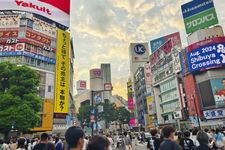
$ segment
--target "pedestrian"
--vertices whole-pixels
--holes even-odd
[[[197,135],[197,140],[198,140],[200,145],[195,148],[195,150],[211,150],[209,146],[208,147],[209,142],[209,138],[208,134],[203,131],[199,131]]]
[[[107,139],[108,139],[110,143],[109,150],[112,150],[113,144],[113,139],[112,139],[110,134],[107,134]]]
[[[76,126],[73,126],[68,129],[67,130],[65,134],[65,138],[68,146],[70,148],[68,149],[75,150],[82,150],[82,149],[84,145],[84,140],[85,136],[84,132],[81,128]]]
[[[200,145],[197,139],[197,137],[198,129],[196,128],[194,129],[193,129],[191,138],[193,142],[196,147]]]
[[[55,150],[63,150],[63,144],[61,139],[57,136],[55,138]]]
[[[89,139],[89,137],[87,135],[84,139],[84,144],[82,150],[86,150],[87,148],[88,143]]]
[[[53,143],[50,142],[46,143],[46,144],[43,150],[55,150],[55,145]]]
[[[88,145],[87,150],[109,150],[110,142],[106,137],[100,135],[96,135],[92,137],[89,141]]]
[[[194,149],[195,146],[193,142],[190,138],[190,132],[189,131],[185,131],[183,134],[183,139],[182,137],[179,143],[179,144],[182,148],[182,150],[190,150]]]
[[[162,135],[163,133],[164,139],[163,141],[160,145],[160,150],[180,150],[180,149],[179,145],[174,142],[174,135],[175,129],[173,127],[169,126],[165,126],[162,130]]]
[[[5,150],[10,150],[9,145],[10,142],[9,139],[8,140],[4,140],[4,142],[2,146],[2,149]]]
[[[216,147],[218,147],[218,150],[223,150],[224,148],[224,140],[223,142],[224,135],[221,133],[219,128],[216,129],[216,134],[214,135],[215,143]]]
[[[123,143],[124,141],[125,150],[132,150],[132,145],[131,141],[129,137],[127,137],[127,132],[124,132]]]
[[[3,148],[3,141],[4,140],[0,139],[0,150],[3,150],[2,146]]]
[[[158,136],[157,137],[158,132],[157,129],[153,129],[149,132],[151,133],[151,137],[148,139],[147,140],[147,150],[159,150],[160,142],[160,140]]]
[[[43,150],[48,142],[48,134],[46,133],[42,133],[41,136],[40,142],[36,144],[33,148],[33,150]]]
[[[25,143],[26,139],[22,137],[18,139],[17,144],[17,150],[26,150],[25,145]]]

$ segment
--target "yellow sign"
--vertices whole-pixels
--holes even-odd
[[[70,37],[70,33],[67,32],[62,30],[58,29],[57,34],[57,42],[56,61],[55,89],[54,113],[61,113],[65,114],[68,113],[69,93],[69,59]]]

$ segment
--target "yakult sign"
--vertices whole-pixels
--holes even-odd
[[[0,9],[3,10],[18,10],[25,11],[37,14],[45,17],[50,19],[67,27],[69,27],[70,17],[70,0],[2,0],[1,2]]]
[[[220,38],[215,38],[208,40],[202,41],[189,46],[187,49],[187,55],[188,67],[190,72],[196,71],[200,71],[204,69],[207,69],[216,67],[220,67],[221,65],[225,65],[225,37],[218,37]],[[199,47],[198,46],[198,45],[203,45]]]

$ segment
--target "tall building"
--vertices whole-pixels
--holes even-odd
[[[134,104],[134,110],[132,107],[131,111],[132,110],[131,114],[134,114],[134,118],[131,118],[131,120],[136,120],[131,122],[135,122],[136,123],[131,123],[135,126],[139,126],[138,119],[137,105],[136,98],[135,84],[135,74],[139,67],[143,67],[145,63],[149,62],[149,52],[148,43],[131,43],[129,47],[130,67],[130,77],[131,81],[128,81],[128,108],[130,103]],[[132,89],[129,85],[130,84],[132,84]],[[129,90],[129,89],[131,89],[130,93]]]
[[[65,34],[70,35],[65,31],[69,26],[69,14],[64,12],[60,7],[55,8],[53,2],[40,2],[30,1],[30,4],[45,7],[45,12],[27,7],[28,2],[10,1],[5,1],[1,3],[0,10],[0,58],[0,62],[4,62],[8,61],[20,65],[26,65],[38,72],[40,76],[40,84],[38,88],[39,92],[39,96],[43,99],[42,104],[41,120],[39,126],[31,130],[34,131],[51,131],[63,129],[64,130],[68,121],[66,121],[66,115],[73,115],[74,106],[73,101],[73,92],[74,60],[74,52],[72,39],[68,36],[66,42],[68,46],[65,51],[65,54],[68,59],[68,66],[64,72],[66,75],[64,83],[67,87],[67,91],[65,94],[68,98],[64,100],[65,105],[64,105],[66,112],[58,118],[54,113],[54,104],[56,105],[55,99],[56,89],[55,91],[56,71],[57,73],[56,64],[58,63],[56,57],[61,49],[58,45],[58,34],[60,29]],[[69,1],[65,0],[65,9],[69,9]],[[56,16],[56,14],[60,14],[65,17],[63,18]],[[48,12],[52,15],[47,14]]]
[[[111,74],[111,68],[110,64],[101,64],[101,69],[103,81],[104,87],[103,99],[105,100],[109,100],[112,95],[112,89]]]

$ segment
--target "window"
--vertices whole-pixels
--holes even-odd
[[[51,92],[51,86],[48,86],[48,92]]]

